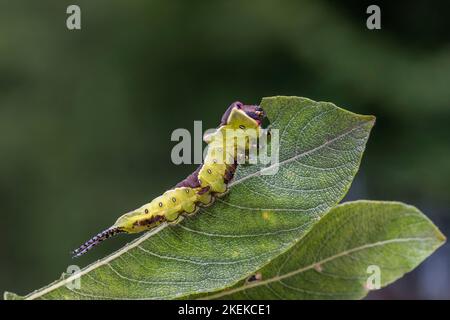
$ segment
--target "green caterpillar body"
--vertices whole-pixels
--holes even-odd
[[[238,150],[239,141],[244,141],[244,153],[250,148],[249,136],[259,136],[259,132],[264,115],[263,110],[257,105],[245,105],[239,102],[235,102],[227,110],[223,116],[219,127],[211,134],[205,137],[205,141],[208,145],[207,153],[203,164],[184,180],[177,184],[174,188],[167,191],[141,207],[118,218],[113,226],[101,232],[86,242],[73,252],[74,257],[81,256],[102,241],[119,233],[136,233],[152,229],[165,222],[176,223],[181,214],[194,214],[200,206],[210,205],[216,198],[227,192],[227,185],[232,179],[238,163],[237,157],[243,153]]]

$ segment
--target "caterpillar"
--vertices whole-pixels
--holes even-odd
[[[259,135],[262,122],[265,116],[263,109],[257,105],[245,105],[238,101],[231,104],[222,116],[219,126],[213,133],[203,137],[208,146],[207,152],[203,162],[193,173],[170,189],[143,206],[119,217],[114,225],[96,235],[72,252],[74,257],[78,257],[84,254],[101,242],[120,233],[136,233],[152,229],[165,222],[176,223],[181,215],[192,215],[202,206],[211,205],[215,198],[224,195],[227,191],[228,185],[233,178],[239,162],[237,158],[250,149],[249,137],[250,133]],[[238,151],[238,139],[244,139],[243,150]],[[234,135],[229,135],[230,130]]]

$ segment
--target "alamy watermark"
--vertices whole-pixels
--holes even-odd
[[[171,160],[175,165],[186,164],[202,164],[208,153],[211,155],[210,159],[216,163],[222,163],[231,164],[235,162],[238,164],[258,164],[264,166],[260,174],[267,175],[273,175],[277,173],[279,168],[279,129],[253,129],[249,128],[245,129],[227,129],[223,130],[211,129],[206,130],[202,138],[202,134],[203,130],[201,121],[194,121],[194,133],[192,137],[190,130],[183,128],[174,129],[171,136],[171,141],[178,142],[172,149],[171,154]],[[203,141],[209,144],[203,150]]]
[[[367,7],[366,13],[371,15],[367,18],[366,23],[366,25],[369,30],[377,30],[381,29],[381,10],[379,6],[377,5],[371,5]]]
[[[80,30],[81,28],[81,10],[79,6],[77,5],[69,5],[66,10],[66,13],[70,15],[66,18],[66,25],[67,29],[72,30]]]
[[[371,275],[367,278],[365,287],[369,290],[377,290],[381,288],[381,270],[379,266],[377,265],[368,265],[366,272]]]
[[[67,267],[66,272],[64,272],[62,276],[64,280],[65,279],[66,279],[77,274],[81,271],[80,267],[76,265],[71,265]],[[74,277],[74,279],[69,282],[65,285],[68,289],[73,290],[79,290],[81,287],[81,281],[80,277]]]

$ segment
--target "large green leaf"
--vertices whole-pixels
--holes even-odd
[[[445,242],[445,238],[432,222],[414,207],[396,202],[358,201],[339,205],[326,214],[311,230],[307,235],[288,251],[284,253],[260,270],[261,281],[251,283],[243,281],[231,289],[204,297],[210,299],[214,298],[219,299],[358,299],[364,297],[377,282],[368,277],[379,275],[381,287],[391,283],[413,269]]]
[[[357,170],[371,129],[374,123],[374,117],[358,115],[339,108],[332,104],[295,97],[274,97],[262,99],[262,106],[267,113],[272,129],[280,129],[280,160],[278,173],[274,175],[263,175],[269,170],[258,165],[240,166],[228,195],[211,206],[173,226],[163,226],[145,235],[111,255],[87,267],[76,275],[53,283],[26,296],[29,299],[138,299],[178,298],[198,293],[209,292],[229,287],[264,265],[289,248],[326,212],[340,201],[346,193]],[[81,278],[81,289],[75,289],[65,286],[76,278]]]

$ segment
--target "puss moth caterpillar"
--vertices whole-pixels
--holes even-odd
[[[176,223],[181,214],[194,214],[199,207],[211,204],[217,196],[224,194],[227,190],[228,183],[232,180],[238,164],[237,158],[240,154],[237,149],[239,139],[244,139],[244,152],[249,150],[249,138],[250,132],[258,136],[262,121],[265,115],[261,107],[256,105],[245,105],[240,102],[233,102],[222,117],[219,127],[211,134],[205,137],[205,142],[209,145],[204,162],[192,174],[172,188],[150,202],[135,210],[125,214],[118,218],[114,225],[98,234],[73,251],[74,258],[84,254],[96,245],[106,239],[120,233],[136,233],[152,229],[164,222]],[[227,132],[233,132],[234,136],[229,136]]]

